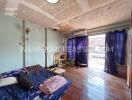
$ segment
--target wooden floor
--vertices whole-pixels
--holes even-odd
[[[65,77],[71,80],[72,80],[72,85],[69,89],[67,93],[62,98],[62,100],[129,100],[129,94],[128,89],[126,84],[126,80],[110,75],[106,73],[101,70],[99,70],[91,68],[82,68],[76,69],[75,67],[65,66],[64,69],[66,69]]]

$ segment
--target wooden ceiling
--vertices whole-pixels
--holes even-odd
[[[103,26],[112,24],[126,20],[130,19],[130,13],[132,9],[132,0],[59,0],[59,2],[55,4],[48,3],[46,0],[0,0],[0,10],[5,12],[5,14],[13,16],[16,16],[22,19],[28,20],[35,23],[43,26],[48,28],[55,29],[63,33],[67,33],[71,31],[83,29],[89,29]]]

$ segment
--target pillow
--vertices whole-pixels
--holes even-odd
[[[17,77],[9,77],[5,78],[1,78],[0,81],[0,87],[7,86],[15,84],[19,83],[18,82],[16,78]]]
[[[31,89],[33,88],[33,84],[29,77],[26,73],[22,72],[20,73],[16,76],[19,84],[20,84],[20,86],[27,90],[30,89]]]
[[[30,74],[33,74],[38,75],[39,74],[42,69],[43,71],[43,67],[39,65],[35,65],[33,66],[25,67],[24,70],[24,72],[25,70],[28,75]]]

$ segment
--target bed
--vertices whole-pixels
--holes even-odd
[[[44,100],[60,100],[61,98],[66,92],[70,86],[71,85],[71,81],[69,80],[67,80],[67,83],[62,87],[52,94],[48,95],[45,94],[41,92],[39,88],[38,87],[43,81],[51,77],[52,76],[56,75],[55,74],[45,68],[44,68],[39,65],[35,65],[37,66],[31,66],[26,68],[29,72],[29,76],[32,81],[34,85],[34,88],[30,90],[26,90],[22,88],[19,84],[12,85],[4,87],[0,87],[0,100],[39,100],[37,99]],[[22,71],[26,71],[24,69],[20,69],[18,70],[17,70],[9,72],[4,73],[0,75],[0,76],[4,77],[15,76]]]

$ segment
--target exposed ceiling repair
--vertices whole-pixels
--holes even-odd
[[[132,9],[132,0],[59,0],[59,2],[54,4],[52,4],[48,2],[45,0],[0,0],[0,10],[5,12],[5,14],[12,16],[16,16],[22,19],[28,20],[37,24],[53,29],[55,29],[60,32],[65,33],[82,29],[89,29],[99,27],[116,23],[130,19],[130,13]]]

